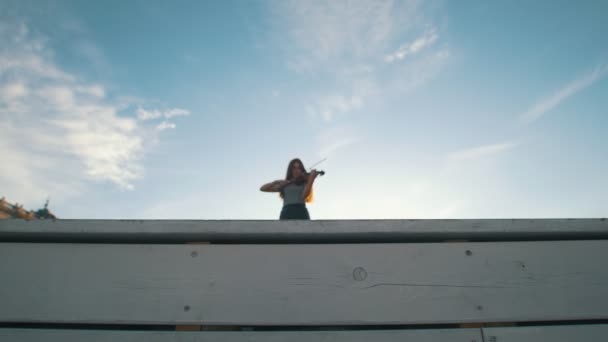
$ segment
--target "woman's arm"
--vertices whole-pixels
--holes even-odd
[[[317,172],[316,170],[312,170],[309,176],[303,191],[302,194],[302,199],[306,199],[310,193],[311,192],[314,181],[315,180],[317,176]]]
[[[280,192],[284,186],[288,185],[291,181],[283,180],[277,180],[263,185],[260,189],[261,191],[266,192]]]

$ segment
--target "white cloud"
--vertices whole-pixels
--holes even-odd
[[[440,73],[447,63],[450,56],[449,50],[445,49],[441,49],[429,55],[422,59],[416,60],[409,63],[401,63],[393,65],[398,69],[394,70],[395,75],[399,76],[392,79],[388,82],[391,88],[396,90],[400,93],[406,93],[429,82]]]
[[[142,158],[150,143],[156,139],[154,127],[139,122],[135,116],[129,116],[124,113],[125,108],[132,107],[124,102],[124,97],[118,100],[108,99],[103,85],[83,80],[77,75],[64,70],[53,61],[53,51],[40,39],[30,34],[26,26],[22,24],[11,27],[6,22],[0,25],[0,38],[3,42],[0,52],[0,154],[4,157],[0,172],[0,187],[7,198],[24,203],[42,199],[48,195],[60,200],[81,193],[91,181],[107,181],[125,190],[134,188],[133,182],[143,175]],[[156,112],[168,117],[190,114],[184,109],[170,109],[163,112],[154,109],[146,110],[137,111],[137,117],[154,116]],[[167,128],[174,124],[166,123]]]
[[[171,109],[164,112],[164,117],[166,118],[170,118],[178,116],[186,116],[190,115],[190,112],[186,110],[178,108],[173,108],[175,109]]]
[[[305,71],[309,68],[315,69],[324,64],[332,69],[332,64],[337,61],[374,57],[377,52],[383,50],[390,41],[402,29],[407,29],[412,23],[417,14],[418,1],[299,1],[282,1],[278,7],[277,15],[286,28],[288,35],[285,39],[285,43],[292,53],[290,60],[290,64],[299,71]]]
[[[581,90],[591,85],[605,76],[608,72],[608,65],[599,65],[594,70],[571,82],[553,94],[540,100],[528,109],[527,111],[520,115],[520,121],[525,124],[529,124],[537,120],[546,113],[559,105],[560,103]]]
[[[162,131],[168,129],[175,129],[176,127],[177,126],[173,123],[167,121],[163,121],[156,127],[158,131]]]
[[[49,195],[56,199],[60,200],[76,195],[82,191],[82,184],[79,180],[81,177],[73,160],[60,155],[46,153],[42,151],[30,150],[25,153],[26,147],[19,144],[18,136],[22,133],[19,129],[11,128],[9,124],[5,122],[0,124],[0,151],[2,155],[2,166],[0,170],[0,197],[5,196],[8,200],[26,204],[26,207],[31,208],[37,205],[41,206],[43,200]]]
[[[76,88],[78,92],[79,92],[83,94],[87,94],[94,97],[101,99],[105,97],[105,89],[100,85],[90,85],[86,86],[81,86]]]
[[[337,93],[326,95],[319,95],[317,99],[315,99],[313,103],[309,104],[307,109],[310,115],[320,117],[326,122],[330,122],[337,118],[340,115],[359,110],[362,108],[366,100],[374,95],[377,90],[375,84],[371,80],[358,79],[353,80],[349,90],[345,91],[348,95]]]
[[[143,120],[150,120],[159,118],[163,116],[162,112],[158,110],[146,110],[140,107],[138,107],[137,111],[136,111],[138,119]]]
[[[14,82],[3,86],[0,90],[0,97],[8,101],[14,100],[20,97],[27,95],[28,90],[25,85],[21,82]]]
[[[169,119],[178,116],[186,116],[191,115],[189,111],[184,109],[176,108],[171,109],[163,111],[157,110],[147,110],[139,106],[137,110],[137,118],[143,121],[157,119],[163,117]]]
[[[347,97],[340,95],[334,95],[332,96],[324,97],[318,101],[317,109],[319,113],[325,121],[331,121],[334,117],[337,112],[344,113],[361,108],[362,104],[362,100],[361,96],[353,95],[347,98]]]
[[[514,142],[505,142],[507,143],[494,144],[475,147],[461,150],[451,153],[448,157],[448,159],[457,161],[464,160],[476,159],[480,158],[487,157],[501,153],[510,149],[518,145]]]
[[[77,106],[74,101],[75,94],[75,90],[71,84],[67,84],[65,85],[60,85],[44,86],[39,89],[36,94],[38,99],[46,102],[49,106],[55,110],[61,111],[65,111],[69,110],[74,109],[73,107]]]
[[[390,93],[407,91],[431,79],[443,65],[450,53],[443,46],[440,54],[430,49],[439,38],[439,30],[424,2],[415,0],[409,1],[302,1],[294,0],[281,2],[274,8],[276,16],[276,33],[283,48],[287,66],[306,79],[317,80],[319,85],[310,92],[299,95],[305,97],[306,109],[309,114],[322,117],[326,123],[345,117],[347,113],[361,110],[372,101],[380,101]],[[385,59],[396,60],[415,53],[420,56],[425,67],[414,71],[408,60],[403,63],[385,63]],[[413,39],[412,43],[399,47],[399,42]],[[423,50],[429,50],[430,54],[422,54]],[[387,51],[396,51],[391,54],[387,55]]]
[[[427,32],[421,37],[409,44],[402,45],[398,50],[391,54],[385,56],[385,61],[390,63],[397,60],[401,60],[407,56],[414,54],[431,45],[438,39],[438,35],[434,30],[430,30],[432,31]]]

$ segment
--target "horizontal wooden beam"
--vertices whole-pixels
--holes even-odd
[[[384,330],[340,331],[287,331],[265,332],[178,332],[156,331],[118,331],[98,330],[4,329],[0,329],[0,341],[36,342],[77,342],[84,341],[107,342],[212,342],[281,342],[285,341],[296,342],[320,341],[327,342],[366,342],[370,341],[385,342],[482,342],[480,329],[448,329],[426,330]]]
[[[237,243],[279,243],[384,242],[429,242],[451,240],[492,241],[545,240],[584,239],[608,239],[608,220],[601,218],[596,219],[496,219],[464,220],[339,220],[287,221],[265,220],[240,221],[186,220],[0,220],[0,241],[35,242],[39,241],[74,242],[102,242],[175,243],[193,241],[201,241]]]
[[[597,324],[595,325],[569,325],[516,327],[496,328],[483,328],[484,341],[489,342],[536,342],[540,341],[561,342],[584,341],[604,341],[608,339],[608,324]]]
[[[601,319],[608,319],[608,270],[603,261],[608,259],[608,240],[589,241],[499,242],[453,243],[206,245],[0,243],[0,322],[31,322],[129,324],[289,325],[353,325],[426,324]]]
[[[352,342],[360,341],[397,342],[442,342],[446,341],[455,342],[532,342],[543,341],[560,342],[583,341],[603,341],[608,334],[608,325],[604,324],[588,325],[538,326],[503,328],[483,328],[483,339],[479,329],[392,330],[325,331],[226,332],[181,332],[177,333],[165,331],[130,331],[59,329],[20,329],[0,328],[0,340],[5,341],[36,342],[40,341],[51,342],[91,341],[102,342],[119,342],[123,341],[136,342],[219,342],[244,341],[257,342],[292,341],[297,342],[301,341]]]

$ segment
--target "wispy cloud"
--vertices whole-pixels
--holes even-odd
[[[190,115],[190,112],[186,110],[178,108],[171,109],[163,111],[157,110],[156,109],[152,110],[146,110],[139,106],[137,110],[137,115],[138,119],[143,120],[150,120],[159,118],[163,117],[166,118],[170,118],[178,116],[186,116]]]
[[[152,142],[157,139],[154,127],[137,120],[136,116],[125,109],[133,106],[108,97],[105,87],[94,82],[86,81],[77,75],[64,70],[52,59],[53,52],[45,40],[30,33],[26,25],[3,23],[0,28],[0,40],[4,41],[0,53],[0,151],[5,162],[0,170],[0,187],[6,195],[21,196],[14,199],[24,202],[52,192],[55,197],[70,196],[80,192],[89,181],[109,181],[121,189],[133,189],[135,180],[143,175],[142,157]],[[178,108],[161,111],[152,108],[148,113],[158,113],[165,118],[188,115],[188,111]],[[173,124],[167,122],[166,129]]]
[[[429,82],[438,75],[449,61],[450,53],[448,49],[441,49],[425,56],[425,58],[408,62],[410,63],[395,63],[395,65],[400,64],[397,73],[399,77],[391,78],[389,83],[392,88],[400,93],[406,93]]]
[[[600,65],[590,72],[564,86],[559,90],[550,96],[541,99],[522,114],[520,116],[520,121],[525,124],[529,124],[536,121],[546,113],[556,107],[562,102],[571,96],[591,85],[605,76],[608,72],[608,65]]]
[[[366,98],[370,95],[373,90],[370,88],[367,89],[359,87],[358,89],[353,90],[350,96],[348,96],[337,94],[321,96],[313,103],[308,106],[308,113],[316,117],[318,115],[322,117],[324,121],[329,122],[333,120],[338,114],[347,113],[361,108]]]
[[[349,0],[319,1],[286,0],[273,5],[274,17],[272,36],[279,44],[287,67],[306,84],[313,85],[308,88],[300,88],[295,96],[301,102],[309,117],[318,123],[317,140],[319,157],[335,157],[366,138],[359,133],[365,130],[353,126],[352,118],[356,115],[370,115],[374,105],[390,102],[410,91],[430,81],[440,73],[450,56],[447,44],[439,44],[441,31],[437,6],[429,6],[427,2],[415,0],[397,1],[388,0],[368,1]],[[375,111],[377,120],[384,120],[380,111]]]
[[[385,61],[390,63],[395,61],[404,59],[406,56],[414,54],[433,44],[438,38],[438,34],[433,30],[427,32],[422,36],[418,38],[412,42],[408,44],[403,45],[395,52],[385,56]]]
[[[336,96],[331,96],[321,99],[319,105],[321,114],[326,121],[330,121],[333,117],[335,112],[348,112],[352,110],[359,109],[362,104],[362,97],[359,95],[353,95],[348,98],[344,96],[340,95],[334,95]]]
[[[399,6],[392,1],[295,1],[284,1],[278,7],[279,17],[285,22],[288,35],[287,39],[290,52],[290,61],[289,65],[297,71],[314,71],[321,67],[331,67],[337,61],[343,61],[347,59],[368,57],[383,49],[389,39],[394,32],[395,14],[401,6],[410,11],[417,5],[413,2],[402,2]],[[403,12],[409,16],[414,13]]]
[[[175,109],[171,109],[164,112],[164,117],[169,118],[175,117],[178,116],[186,116],[190,115],[190,111],[183,109],[177,108],[173,108]]]
[[[163,113],[159,110],[146,110],[140,107],[138,107],[137,111],[136,111],[138,120],[144,120],[142,121],[157,119],[162,117]]]
[[[449,154],[448,159],[451,160],[458,161],[475,159],[492,156],[506,151],[513,148],[517,146],[517,142],[505,142],[507,143],[494,144],[479,146],[471,148],[460,150]]]
[[[277,29],[272,32],[278,32],[288,67],[305,79],[318,81],[320,85],[302,93],[308,113],[322,119],[327,123],[347,118],[349,113],[363,110],[370,102],[379,101],[390,93],[407,91],[430,80],[444,64],[445,59],[450,55],[445,47],[441,47],[441,58],[437,58],[438,52],[431,49],[439,40],[439,28],[434,22],[432,10],[424,2],[415,0],[409,1],[300,1],[283,1],[274,7]],[[414,64],[423,64],[423,68],[412,69]],[[401,59],[403,63],[385,63]],[[415,55],[416,59],[403,59]]]
[[[162,131],[168,129],[175,129],[176,127],[177,126],[173,123],[166,121],[164,121],[157,125],[156,129],[159,131]]]

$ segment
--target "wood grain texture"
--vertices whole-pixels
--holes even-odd
[[[164,332],[142,331],[106,331],[84,330],[46,330],[24,329],[0,329],[0,341],[23,342],[78,342],[82,341],[93,342],[120,342],[124,341],[135,342],[238,342],[246,341],[251,342],[279,342],[283,341],[298,342],[318,341],[323,342],[436,342],[482,342],[480,329],[448,329],[426,330],[390,330],[346,331],[288,331],[266,332]]]
[[[546,326],[517,327],[509,328],[483,328],[483,332],[486,342],[536,342],[540,341],[561,342],[586,341],[604,341],[608,340],[608,325],[604,324],[596,325],[578,325]]]
[[[161,243],[199,241],[248,243],[287,242],[365,242],[429,242],[450,240],[503,241],[509,240],[608,239],[608,220],[604,219],[486,219],[470,220],[321,220],[305,221],[245,220],[231,221],[209,220],[67,220],[0,220],[0,241],[46,241],[125,242],[156,242]]]
[[[608,318],[608,270],[602,262],[608,258],[608,241],[592,241],[376,244],[230,245],[169,245],[0,243],[0,322],[46,322],[247,325],[345,325],[494,322]]]

